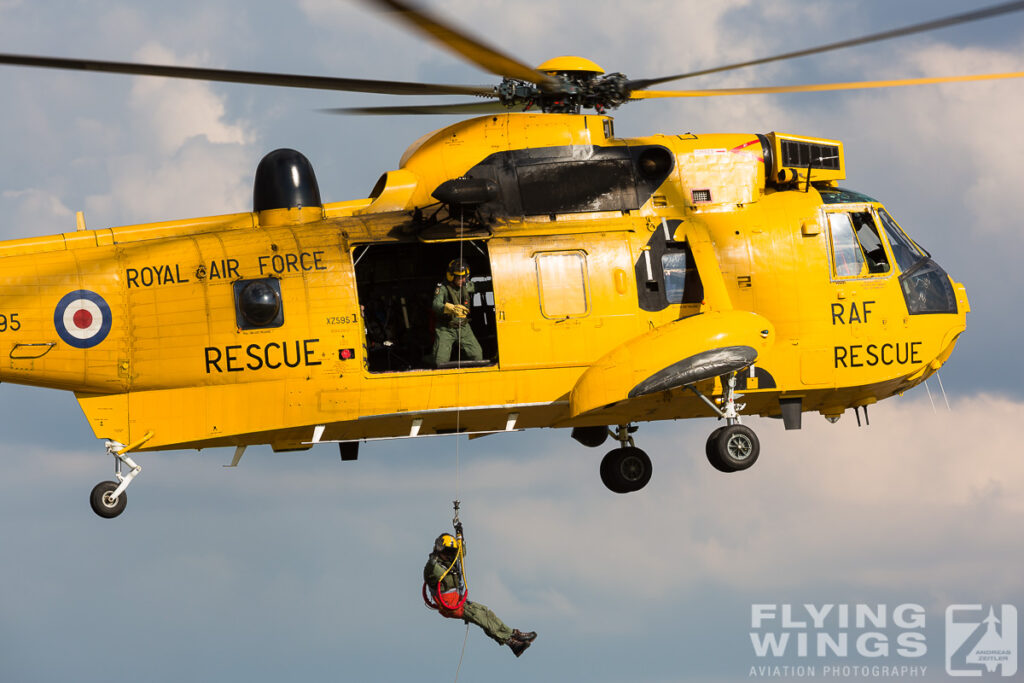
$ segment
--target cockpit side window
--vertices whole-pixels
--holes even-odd
[[[877,226],[870,211],[854,211],[850,212],[828,212],[833,261],[833,274],[837,277],[856,277],[885,274],[891,271],[889,259]]]
[[[846,213],[829,213],[829,221],[833,260],[833,273],[838,277],[855,277],[860,275],[864,269],[865,259],[856,237],[850,215]]]
[[[879,209],[878,213],[891,247],[896,263],[902,272],[907,272],[920,260],[929,256],[906,236],[885,209]]]
[[[874,274],[887,273],[890,269],[888,258],[877,227],[870,212],[859,212],[851,215],[861,247],[865,255],[869,272]]]

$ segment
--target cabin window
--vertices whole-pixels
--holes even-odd
[[[877,226],[870,211],[828,213],[833,275],[840,278],[887,274],[891,270],[888,257]]]
[[[234,281],[233,286],[236,308],[236,323],[240,330],[260,329],[281,327],[284,323],[284,314],[280,281],[275,278],[261,278]]]
[[[353,259],[365,341],[367,369],[372,373],[394,372],[494,365],[497,361],[497,340],[490,260],[486,241],[466,241],[459,243],[428,244],[420,243],[377,243],[353,248]],[[476,292],[467,298],[469,311],[466,322],[480,347],[481,360],[471,360],[457,348],[451,348],[450,357],[437,363],[435,343],[438,337],[438,327],[445,324],[445,318],[435,313],[433,303],[436,291],[446,282],[446,272],[451,261],[461,258],[470,268],[469,280]]]
[[[570,252],[560,252],[540,253],[535,255],[538,278],[539,294],[542,315],[547,318],[560,319],[585,316],[588,312],[589,302],[585,253],[580,250]]]
[[[661,259],[665,282],[665,292],[666,298],[670,304],[678,304],[683,302],[685,295],[689,256],[688,250],[672,250],[662,254]]]
[[[675,232],[682,222],[678,220],[664,220],[659,228],[655,230],[634,264],[637,283],[638,305],[645,311],[662,311],[671,305],[688,304],[699,304],[703,299],[703,286],[688,244],[683,241],[675,241]]]

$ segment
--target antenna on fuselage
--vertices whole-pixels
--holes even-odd
[[[805,193],[809,192],[811,181],[811,172],[813,163],[817,162],[820,164],[827,160],[833,160],[839,158],[836,154],[831,156],[820,156],[816,158],[811,157],[808,161],[806,175]]]

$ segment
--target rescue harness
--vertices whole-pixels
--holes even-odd
[[[425,606],[436,611],[442,616],[449,618],[462,619],[464,615],[464,609],[468,596],[468,585],[465,579],[464,558],[464,541],[463,528],[459,518],[459,500],[453,502],[454,509],[453,526],[455,531],[456,551],[455,558],[442,575],[435,586],[431,587],[425,580],[422,587],[422,596]],[[456,587],[447,591],[442,591],[440,583],[451,573],[456,577]]]

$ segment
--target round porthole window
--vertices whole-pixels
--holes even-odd
[[[245,284],[238,293],[238,308],[241,316],[248,325],[254,327],[265,327],[275,322],[281,312],[281,298],[278,288],[273,286],[269,280],[254,280]]]

